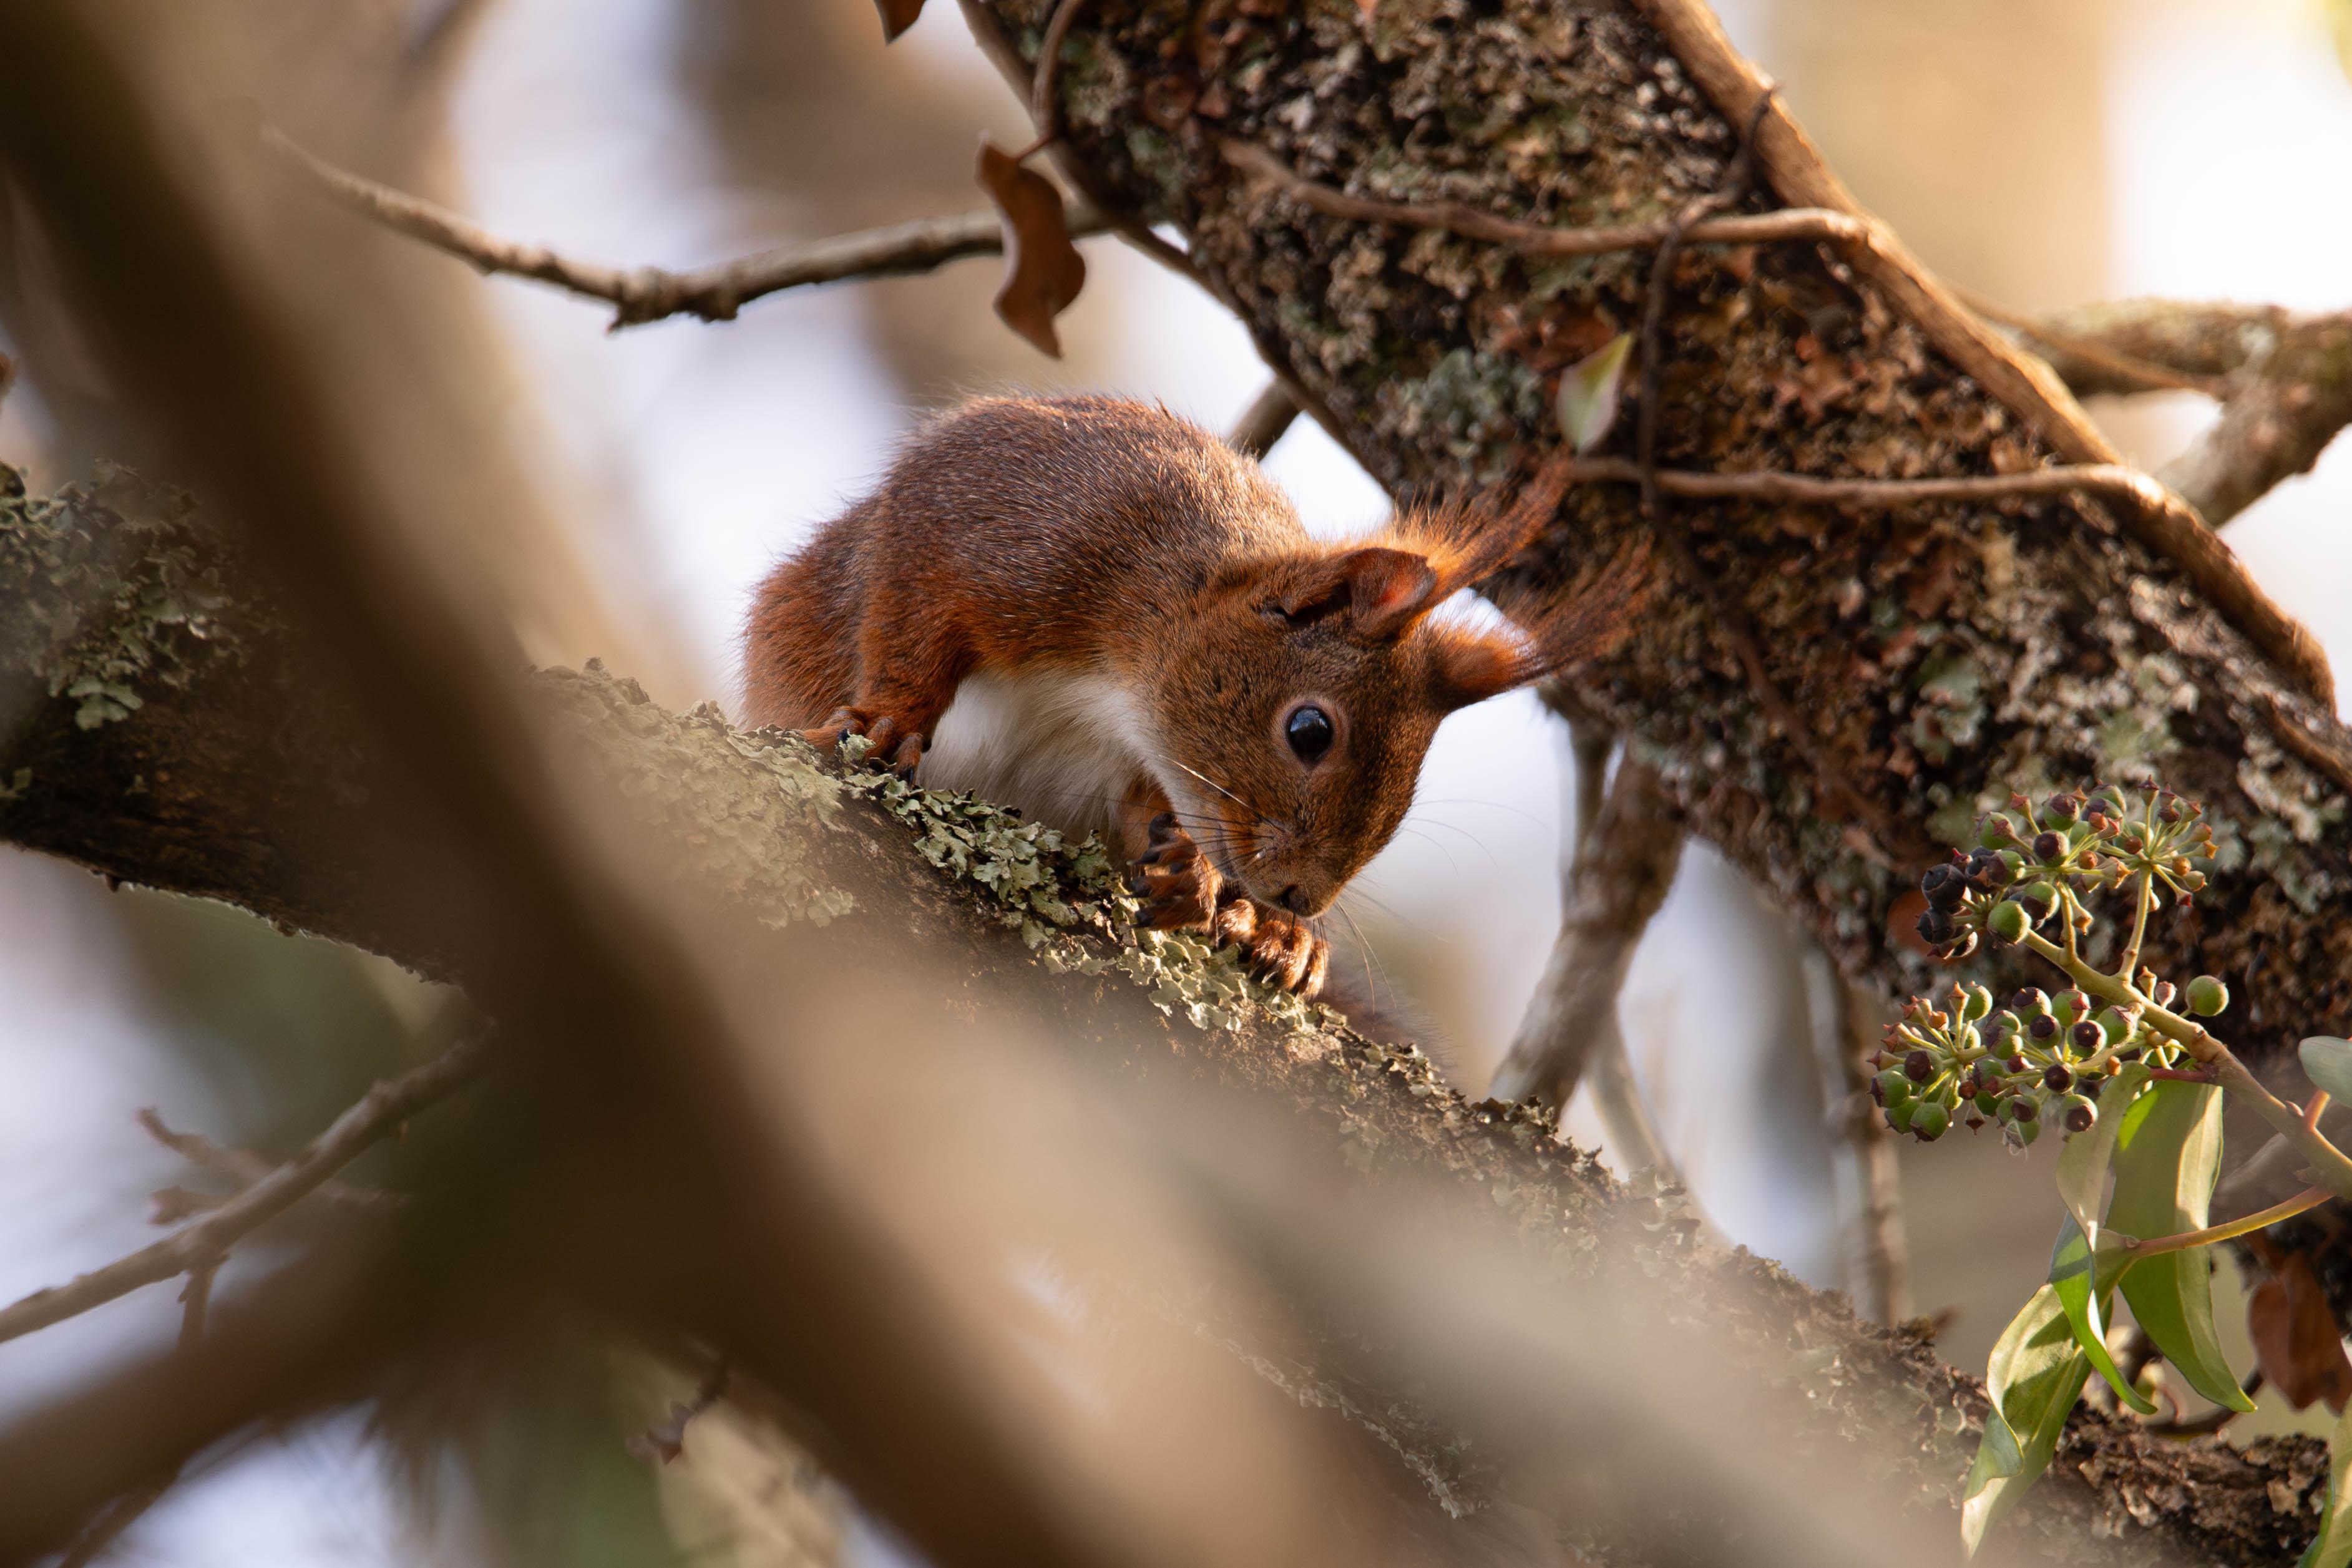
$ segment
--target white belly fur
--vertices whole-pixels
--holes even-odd
[[[1140,719],[1128,695],[1108,675],[1044,670],[975,674],[963,679],[953,701],[935,727],[916,778],[925,787],[969,791],[1078,837],[1092,830],[1110,833],[1121,797],[1139,775],[1149,773]]]

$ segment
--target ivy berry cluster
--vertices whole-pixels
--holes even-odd
[[[2037,809],[2021,794],[1981,820],[1979,848],[1927,870],[1919,885],[1928,905],[1917,923],[1920,936],[1938,956],[1952,962],[1974,953],[1982,940],[2029,947],[2065,970],[2081,966],[2081,942],[2095,924],[2086,895],[2133,884],[2141,897],[2107,996],[2095,998],[2078,987],[2053,997],[2036,987],[2019,989],[2000,1008],[1982,985],[1955,985],[1943,1006],[1915,997],[1887,1030],[1871,1092],[1895,1130],[1933,1142],[1959,1119],[1973,1131],[1996,1121],[2014,1147],[2029,1147],[2053,1120],[2072,1134],[2095,1125],[2101,1084],[2130,1062],[2177,1071],[2184,1053],[2179,1042],[2147,1027],[2149,1008],[2212,1017],[2228,1006],[2228,988],[2213,976],[2198,977],[2182,992],[2137,962],[2148,915],[2167,893],[2185,904],[2206,882],[2194,862],[2214,857],[2213,839],[2199,805],[2167,789],[2135,793],[2112,785],[2053,795]]]

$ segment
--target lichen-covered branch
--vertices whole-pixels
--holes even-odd
[[[713,708],[673,716],[623,680],[593,673],[541,676],[536,699],[552,733],[643,810],[646,840],[677,843],[676,873],[723,893],[751,920],[803,929],[821,916],[833,941],[924,944],[1008,981],[1078,1041],[1104,1041],[1136,1072],[1190,1083],[1202,1073],[1281,1108],[1336,1179],[1381,1181],[1384,1172],[1461,1185],[1503,1213],[1546,1270],[1579,1257],[1636,1262],[1733,1342],[1782,1346],[1811,1371],[1796,1440],[1853,1447],[1907,1487],[1948,1497],[1963,1472],[1983,1403],[1980,1388],[1908,1338],[1873,1328],[1768,1265],[1716,1252],[1564,1145],[1540,1113],[1465,1103],[1442,1087],[1419,1054],[1374,1045],[1253,984],[1190,938],[1133,932],[1106,861],[978,802],[919,792],[881,775],[835,773],[787,737],[733,730]],[[447,958],[426,940],[437,912],[378,908],[391,882],[324,887],[296,866],[323,820],[344,857],[364,866],[394,827],[331,715],[307,729],[282,721],[304,707],[271,624],[225,577],[201,578],[205,616],[192,622],[142,559],[223,559],[184,510],[140,511],[143,489],[121,481],[110,505],[87,494],[0,509],[0,626],[23,627],[26,605],[52,601],[58,562],[111,562],[113,591],[64,638],[20,642],[8,651],[16,668],[79,667],[94,648],[145,647],[144,661],[87,725],[76,722],[88,697],[33,685],[0,749],[0,776],[18,779],[0,813],[0,835],[128,879],[219,897],[435,968]],[[2325,1468],[2315,1445],[2282,1445],[2251,1458],[2219,1446],[2176,1448],[2086,1412],[2067,1451],[2096,1481],[2063,1479],[2035,1502],[2074,1562],[2130,1561],[2155,1529],[2168,1550],[2227,1562],[2283,1562],[2302,1542]],[[1382,1409],[1382,1436],[1472,1498],[1486,1484],[1475,1455],[1441,1427],[1416,1427],[1339,1381],[1317,1398],[1329,1408]],[[273,777],[278,811],[255,811],[243,798]],[[151,789],[158,778],[172,788],[162,822]],[[1286,1361],[1292,1378],[1339,1375]]]

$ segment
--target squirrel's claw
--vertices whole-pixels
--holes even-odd
[[[1133,882],[1141,883],[1139,893],[1148,899],[1139,917],[1140,924],[1154,929],[1185,929],[1209,926],[1217,911],[1223,881],[1210,859],[1166,812],[1152,820],[1147,849],[1134,862]]]
[[[1311,999],[1318,994],[1328,973],[1329,944],[1301,921],[1286,912],[1263,905],[1253,905],[1250,935],[1241,940],[1251,971],[1265,983]]]
[[[872,742],[866,759],[877,766],[885,767],[905,778],[911,778],[927,746],[924,735],[903,727],[891,715],[874,716],[862,709],[844,706],[819,726],[796,732],[823,752],[834,750],[848,736],[859,734]]]

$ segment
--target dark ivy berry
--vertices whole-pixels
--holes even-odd
[[[1925,1083],[1932,1077],[1934,1069],[1933,1057],[1924,1049],[1911,1051],[1905,1059],[1904,1071],[1914,1082]]]
[[[2048,1013],[2040,1013],[2032,1018],[2027,1024],[2027,1031],[2035,1040],[2045,1041],[2053,1038],[2058,1032],[2059,1025],[2055,1018]]]
[[[1930,868],[1922,877],[1919,887],[1932,907],[1946,911],[1958,908],[1964,901],[1968,892],[1965,876],[1957,867],[1942,863]]]
[[[2042,1082],[2045,1087],[2054,1092],[2064,1092],[2074,1086],[2074,1074],[2063,1064],[2054,1063],[2042,1073]]]
[[[2087,1131],[2096,1121],[2097,1113],[2095,1107],[2086,1102],[2070,1104],[2065,1113],[2065,1124],[2069,1133],[2080,1133]]]
[[[2039,1103],[2032,1098],[2021,1094],[2014,1097],[2009,1103],[2011,1118],[2018,1123],[2032,1123],[2039,1116]]]
[[[2047,1013],[2050,1005],[2048,996],[2038,988],[2028,987],[2017,990],[2010,999],[2009,1005],[2011,1009],[2024,1016]]]
[[[2105,1042],[2105,1034],[2096,1022],[2086,1019],[2074,1025],[2069,1033],[2070,1040],[2076,1049],[2087,1052],[2099,1049]]]
[[[1916,925],[1917,935],[1931,947],[1942,947],[1952,942],[1958,934],[1958,927],[1951,916],[1945,909],[1931,906],[1920,915]]]
[[[2058,821],[2070,822],[2075,820],[2080,808],[2075,797],[2069,793],[2053,794],[2044,803],[2044,812]]]
[[[2036,857],[2045,862],[2053,862],[2061,859],[2067,846],[2063,836],[2053,831],[2045,831],[2035,837],[2032,847]]]

